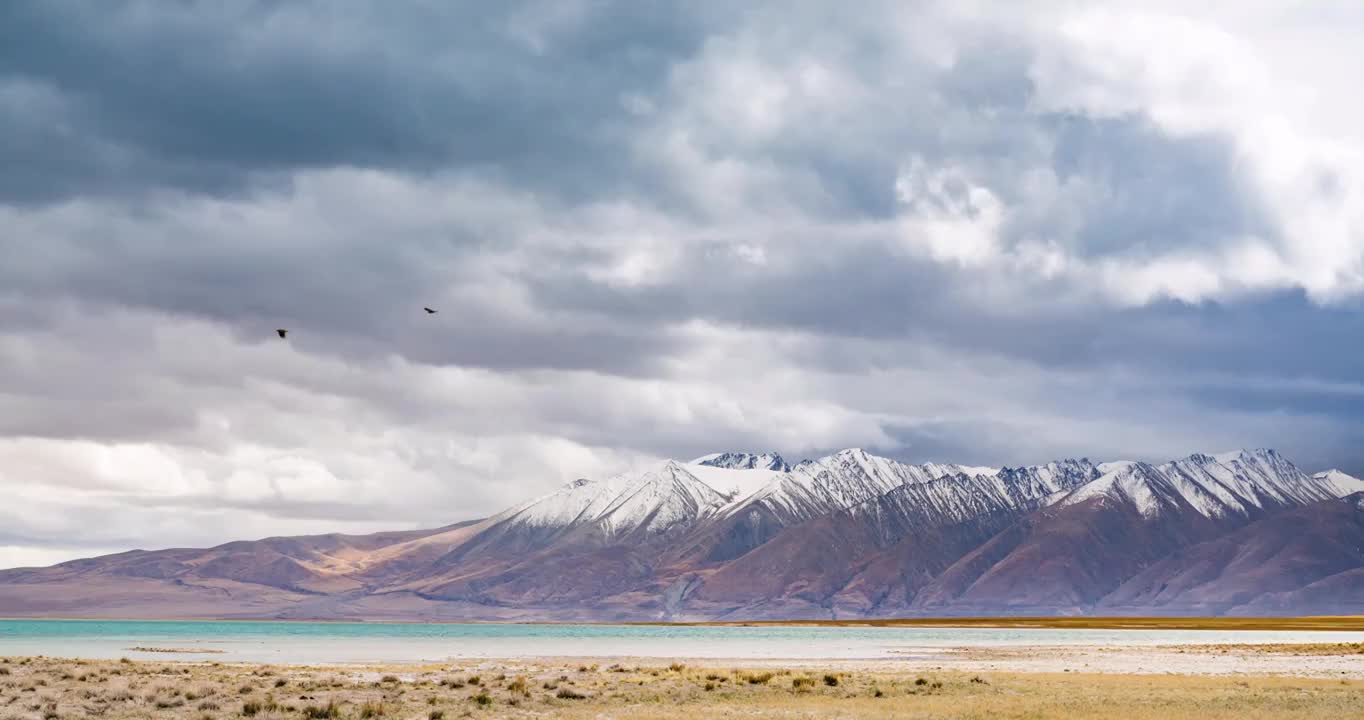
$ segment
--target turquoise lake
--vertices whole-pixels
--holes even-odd
[[[1166,645],[1219,643],[1364,642],[1362,632],[1000,629],[968,628],[683,627],[673,626],[376,623],[326,622],[213,622],[66,620],[0,620],[0,656],[39,655],[62,657],[297,663],[436,662],[476,658],[611,657],[745,659],[887,659],[932,656],[949,647],[1019,645]],[[217,651],[210,654],[176,654],[136,651],[135,647]]]

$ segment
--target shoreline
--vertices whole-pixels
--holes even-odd
[[[665,623],[673,626],[716,627],[827,627],[946,628],[1138,630],[1283,630],[1364,631],[1364,615],[1343,616],[1257,617],[1096,616],[1034,617],[980,617],[769,621],[712,621]],[[637,625],[651,625],[664,623],[627,623]]]
[[[335,624],[440,626],[451,625],[632,627],[775,627],[936,628],[1154,630],[1364,631],[1364,615],[1343,616],[1248,617],[1195,616],[1016,616],[819,620],[681,621],[622,621],[606,622],[564,621],[414,620],[326,618],[322,619],[234,618],[217,619],[193,618],[125,618],[41,616],[0,617],[0,621],[71,622]]]

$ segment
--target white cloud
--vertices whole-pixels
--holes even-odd
[[[1000,252],[1000,232],[1004,219],[1005,207],[990,189],[976,184],[957,168],[929,168],[922,158],[914,157],[896,180],[897,199],[908,208],[900,218],[904,241],[911,250],[923,250],[934,259],[969,266],[983,265],[995,260]]]
[[[1131,268],[1142,277],[1161,275],[1189,283],[1131,297],[1144,303],[1156,295],[1191,300],[1226,298],[1246,289],[1301,288],[1319,302],[1335,301],[1364,292],[1364,132],[1364,108],[1349,85],[1340,84],[1338,66],[1345,55],[1322,53],[1315,41],[1339,41],[1332,17],[1307,27],[1300,18],[1249,12],[1249,23],[1234,12],[1201,17],[1140,6],[1083,10],[1061,20],[1051,42],[1039,43],[1040,56],[1030,72],[1039,89],[1039,108],[1098,116],[1143,115],[1172,135],[1217,135],[1233,142],[1245,190],[1272,211],[1280,235],[1272,248],[1265,238],[1210,238],[1234,247],[1153,259],[1149,266]],[[1291,42],[1279,37],[1286,23],[1294,29]],[[1351,21],[1364,22],[1357,12]]]

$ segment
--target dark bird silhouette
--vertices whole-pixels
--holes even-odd
[[[277,329],[276,331],[280,338],[286,338],[288,330],[286,329]]]
[[[425,312],[429,314],[434,314],[438,311],[428,307],[424,307]]]

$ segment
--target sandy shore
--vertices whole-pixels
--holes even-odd
[[[1364,646],[1358,649],[1348,646],[1316,646],[1316,652],[1277,652],[1256,646],[1218,645],[1212,646],[1151,647],[1075,647],[963,648],[953,651],[936,666],[959,671],[992,671],[1053,673],[1068,672],[1130,674],[1153,674],[1160,673],[1221,676],[1238,675],[1274,675],[1300,677],[1364,679]]]
[[[520,718],[669,718],[754,717],[789,718],[1200,718],[1364,718],[1364,655],[1356,645],[1166,648],[1023,648],[959,649],[928,659],[817,662],[743,661],[660,662],[656,660],[526,661],[490,660],[422,665],[298,666],[223,663],[187,654],[181,661],[100,661],[41,658],[0,658],[0,718],[51,720],[80,717],[213,719],[218,718],[413,718],[436,720],[459,717]]]
[[[895,659],[855,660],[831,659],[674,658],[693,667],[722,668],[738,666],[761,668],[836,668],[849,671],[881,673],[932,672],[944,671],[961,673],[998,672],[1011,673],[1172,674],[1196,676],[1240,676],[1249,675],[1364,680],[1364,644],[1292,645],[1126,646],[1061,646],[922,648],[905,650]],[[661,662],[656,658],[606,657],[556,657],[552,661],[567,664],[644,664]]]

